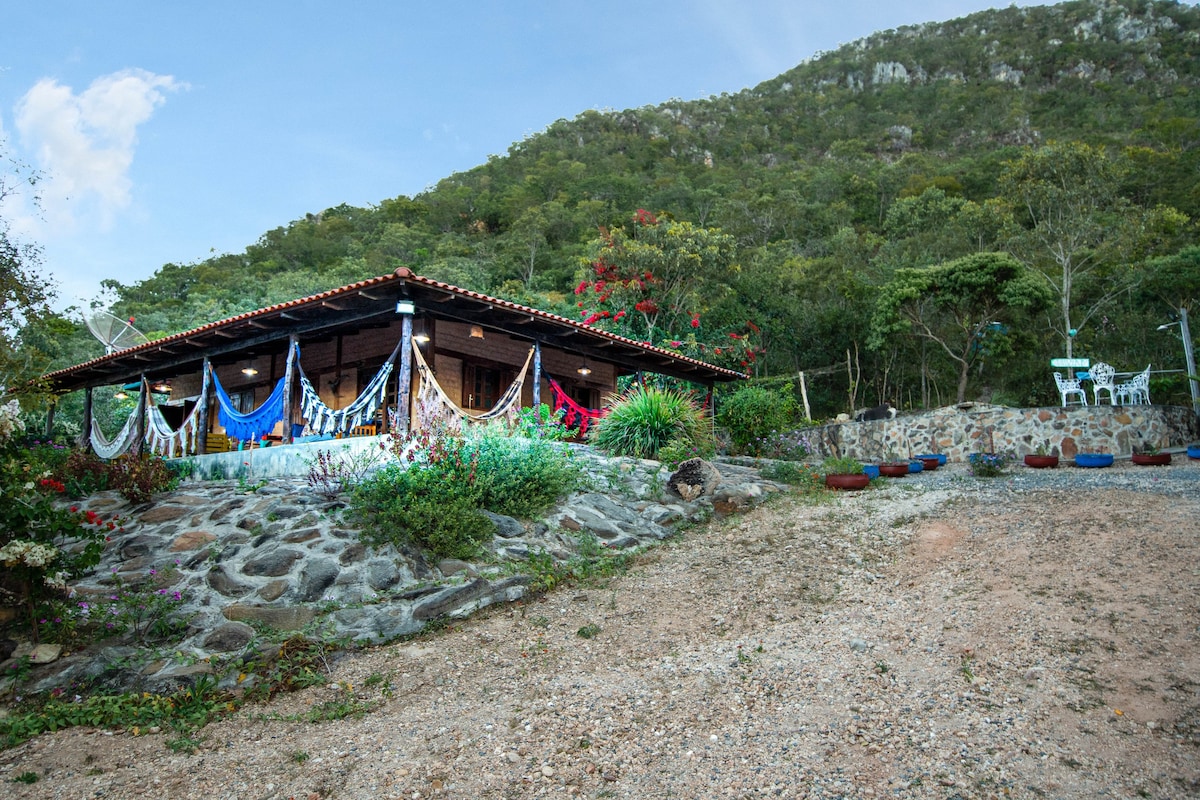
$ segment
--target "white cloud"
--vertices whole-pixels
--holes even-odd
[[[170,76],[163,76],[132,68],[98,78],[80,94],[50,78],[38,81],[16,104],[15,124],[25,151],[31,154],[46,180],[39,186],[46,223],[71,230],[80,218],[89,218],[101,229],[109,228],[117,214],[131,204],[132,186],[129,173],[137,143],[137,128],[151,118],[155,109],[166,101],[166,93],[187,87]]]

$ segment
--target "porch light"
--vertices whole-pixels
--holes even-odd
[[[160,381],[151,386],[152,390],[159,393],[171,393],[171,388],[168,382],[164,381]]]
[[[413,301],[409,300],[399,300],[396,305],[396,313],[410,315],[414,314],[415,310],[415,305]]]
[[[114,394],[114,399],[119,400],[124,400],[128,398],[128,394],[122,390],[120,390]]]
[[[480,339],[484,339],[484,333],[482,327],[479,325],[471,325],[469,334],[470,338]]]
[[[258,374],[258,370],[254,367],[252,363],[248,363],[241,371],[245,376],[250,377],[254,376]]]
[[[586,362],[577,369],[577,373],[585,377],[591,374],[592,370],[588,366]]]
[[[413,337],[415,341],[419,344],[425,344],[430,341],[430,337],[427,333],[423,332],[417,332]]]

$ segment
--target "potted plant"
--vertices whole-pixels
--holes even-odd
[[[919,454],[912,457],[922,463],[925,470],[935,470],[944,463],[941,459],[938,454]]]
[[[1114,455],[1102,451],[1102,449],[1095,452],[1081,452],[1077,453],[1074,459],[1076,467],[1087,468],[1102,468],[1111,466],[1114,461]]]
[[[1004,474],[1010,458],[1009,454],[993,452],[977,452],[969,454],[968,461],[970,474],[976,477],[997,477]]]
[[[1167,453],[1161,452],[1157,446],[1151,444],[1135,448],[1131,457],[1132,462],[1139,465],[1158,466],[1168,465],[1171,461],[1171,454]]]
[[[1187,454],[1189,459],[1200,459],[1200,442],[1191,444],[1187,448]]]
[[[879,463],[880,474],[886,477],[902,477],[910,472],[910,462],[906,459],[901,458],[895,450],[889,449],[885,455],[883,460]]]
[[[1059,461],[1059,456],[1052,454],[1048,441],[1037,447],[1034,453],[1026,454],[1023,459],[1025,465],[1032,468],[1057,468]]]
[[[825,475],[825,484],[827,488],[853,491],[863,489],[868,485],[870,478],[863,471],[863,464],[858,460],[849,456],[832,456],[825,459],[822,464]]]

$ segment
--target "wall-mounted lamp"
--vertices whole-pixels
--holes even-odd
[[[413,301],[409,300],[399,300],[396,305],[396,313],[411,315],[415,313],[415,305]]]
[[[414,340],[419,344],[425,344],[430,341],[430,337],[428,333],[422,332],[418,332],[413,335]]]
[[[577,369],[577,373],[585,377],[591,374],[592,370],[585,363]]]
[[[471,325],[469,334],[470,338],[483,339],[484,337],[484,333],[482,327],[479,325]]]

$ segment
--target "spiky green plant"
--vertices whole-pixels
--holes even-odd
[[[690,397],[676,390],[637,386],[624,395],[590,431],[590,442],[598,448],[613,455],[653,459],[657,457],[660,450],[670,442],[680,442],[697,446],[701,451],[712,452],[713,428],[704,411]]]

